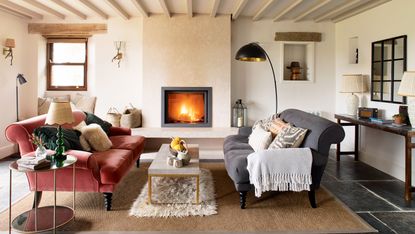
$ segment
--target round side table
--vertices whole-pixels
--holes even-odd
[[[51,162],[51,166],[36,170],[19,168],[17,162],[14,162],[9,165],[10,175],[9,181],[10,185],[9,196],[9,233],[11,233],[12,229],[18,232],[25,233],[35,233],[53,230],[54,234],[56,232],[56,228],[63,226],[75,218],[75,184],[76,180],[75,175],[75,163],[77,158],[68,154],[67,157],[62,166],[58,167],[55,163]],[[52,206],[35,207],[20,214],[12,220],[11,217],[11,210],[12,206],[11,202],[12,192],[12,173],[13,171],[25,173],[34,173],[35,177],[35,201],[37,201],[37,174],[45,172],[53,171],[54,205]],[[56,194],[56,171],[65,168],[71,167],[72,165],[73,171],[72,181],[73,183],[73,202],[72,207],[62,206],[58,206],[56,203],[57,192]]]

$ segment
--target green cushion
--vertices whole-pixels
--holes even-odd
[[[101,127],[108,136],[110,130],[109,130],[112,126],[112,124],[104,120],[103,120],[97,116],[93,114],[88,112],[84,112],[86,116],[85,121],[87,125],[94,123],[100,125]]]
[[[45,147],[48,149],[54,150],[57,146],[56,142],[57,138],[57,128],[53,126],[42,126],[40,127],[39,127],[34,130],[34,134],[42,139],[42,140],[45,144]],[[65,150],[70,150],[68,149],[77,150],[83,150],[79,140],[80,132],[70,129],[66,129],[62,128],[63,137]]]

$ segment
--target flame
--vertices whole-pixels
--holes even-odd
[[[196,117],[197,113],[196,113],[190,108],[189,110],[188,107],[187,108],[186,104],[182,104],[180,112],[180,119],[183,121],[188,121],[193,122],[198,121],[200,120]]]

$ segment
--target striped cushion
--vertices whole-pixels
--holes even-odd
[[[269,146],[268,149],[289,148],[297,148],[300,146],[304,139],[307,131],[307,129],[300,128],[292,126],[288,126],[290,127],[283,128],[281,131],[275,138]]]

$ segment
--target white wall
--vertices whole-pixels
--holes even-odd
[[[239,48],[244,45],[251,42],[258,42],[268,53],[273,63],[277,79],[279,79],[279,73],[280,47],[278,42],[274,41],[275,32],[318,32],[322,33],[322,42],[316,42],[315,47],[315,79],[314,83],[282,83],[278,81],[278,87],[279,111],[289,108],[296,108],[308,111],[319,111],[324,117],[333,118],[335,103],[335,77],[334,28],[334,24],[330,23],[314,23],[306,22],[302,23],[284,22],[275,23],[271,20],[254,22],[250,19],[246,18],[241,18],[232,23],[232,102],[239,98],[247,103],[249,124],[251,124],[256,120],[267,117],[275,112],[275,102],[274,89],[271,70],[268,62],[256,63],[241,62],[234,59],[233,58]]]
[[[35,100],[37,94],[36,90],[37,88],[36,75],[37,66],[30,62],[35,60],[36,53],[33,49],[33,43],[27,43],[27,22],[19,18],[5,14],[0,12],[0,50],[2,51],[5,39],[7,38],[11,38],[15,39],[16,47],[13,51],[14,58],[13,62],[13,66],[10,66],[10,59],[5,60],[3,55],[0,56],[0,114],[0,158],[7,156],[14,152],[14,146],[9,143],[5,138],[4,131],[7,126],[8,125],[16,120],[15,87],[16,77],[18,73],[23,73],[28,82],[19,88],[20,96],[19,94],[20,101],[19,99],[20,118],[23,119],[35,115],[36,111],[36,104]]]
[[[408,53],[407,62],[407,70],[415,70],[415,55],[413,52],[415,49],[415,29],[412,24],[415,22],[415,15],[412,13],[415,8],[415,1],[401,0],[394,0],[371,10],[336,24],[335,28],[336,34],[336,73],[337,85],[336,90],[339,90],[340,81],[342,74],[358,73],[370,75],[371,69],[371,43],[380,40],[403,35],[408,35],[407,48]],[[391,175],[400,179],[404,179],[404,138],[399,136],[363,127],[362,126],[361,141],[361,160]],[[398,104],[389,104],[378,102],[371,102],[369,94],[367,94],[362,97],[368,107],[374,107],[385,110],[385,117],[390,118],[394,114],[398,113]],[[349,39],[353,37],[358,37],[359,59],[359,64],[349,64]],[[345,95],[336,93],[336,112],[341,113],[345,113],[346,109],[345,100]],[[353,132],[347,130],[347,137],[343,145],[346,149],[352,146]]]

